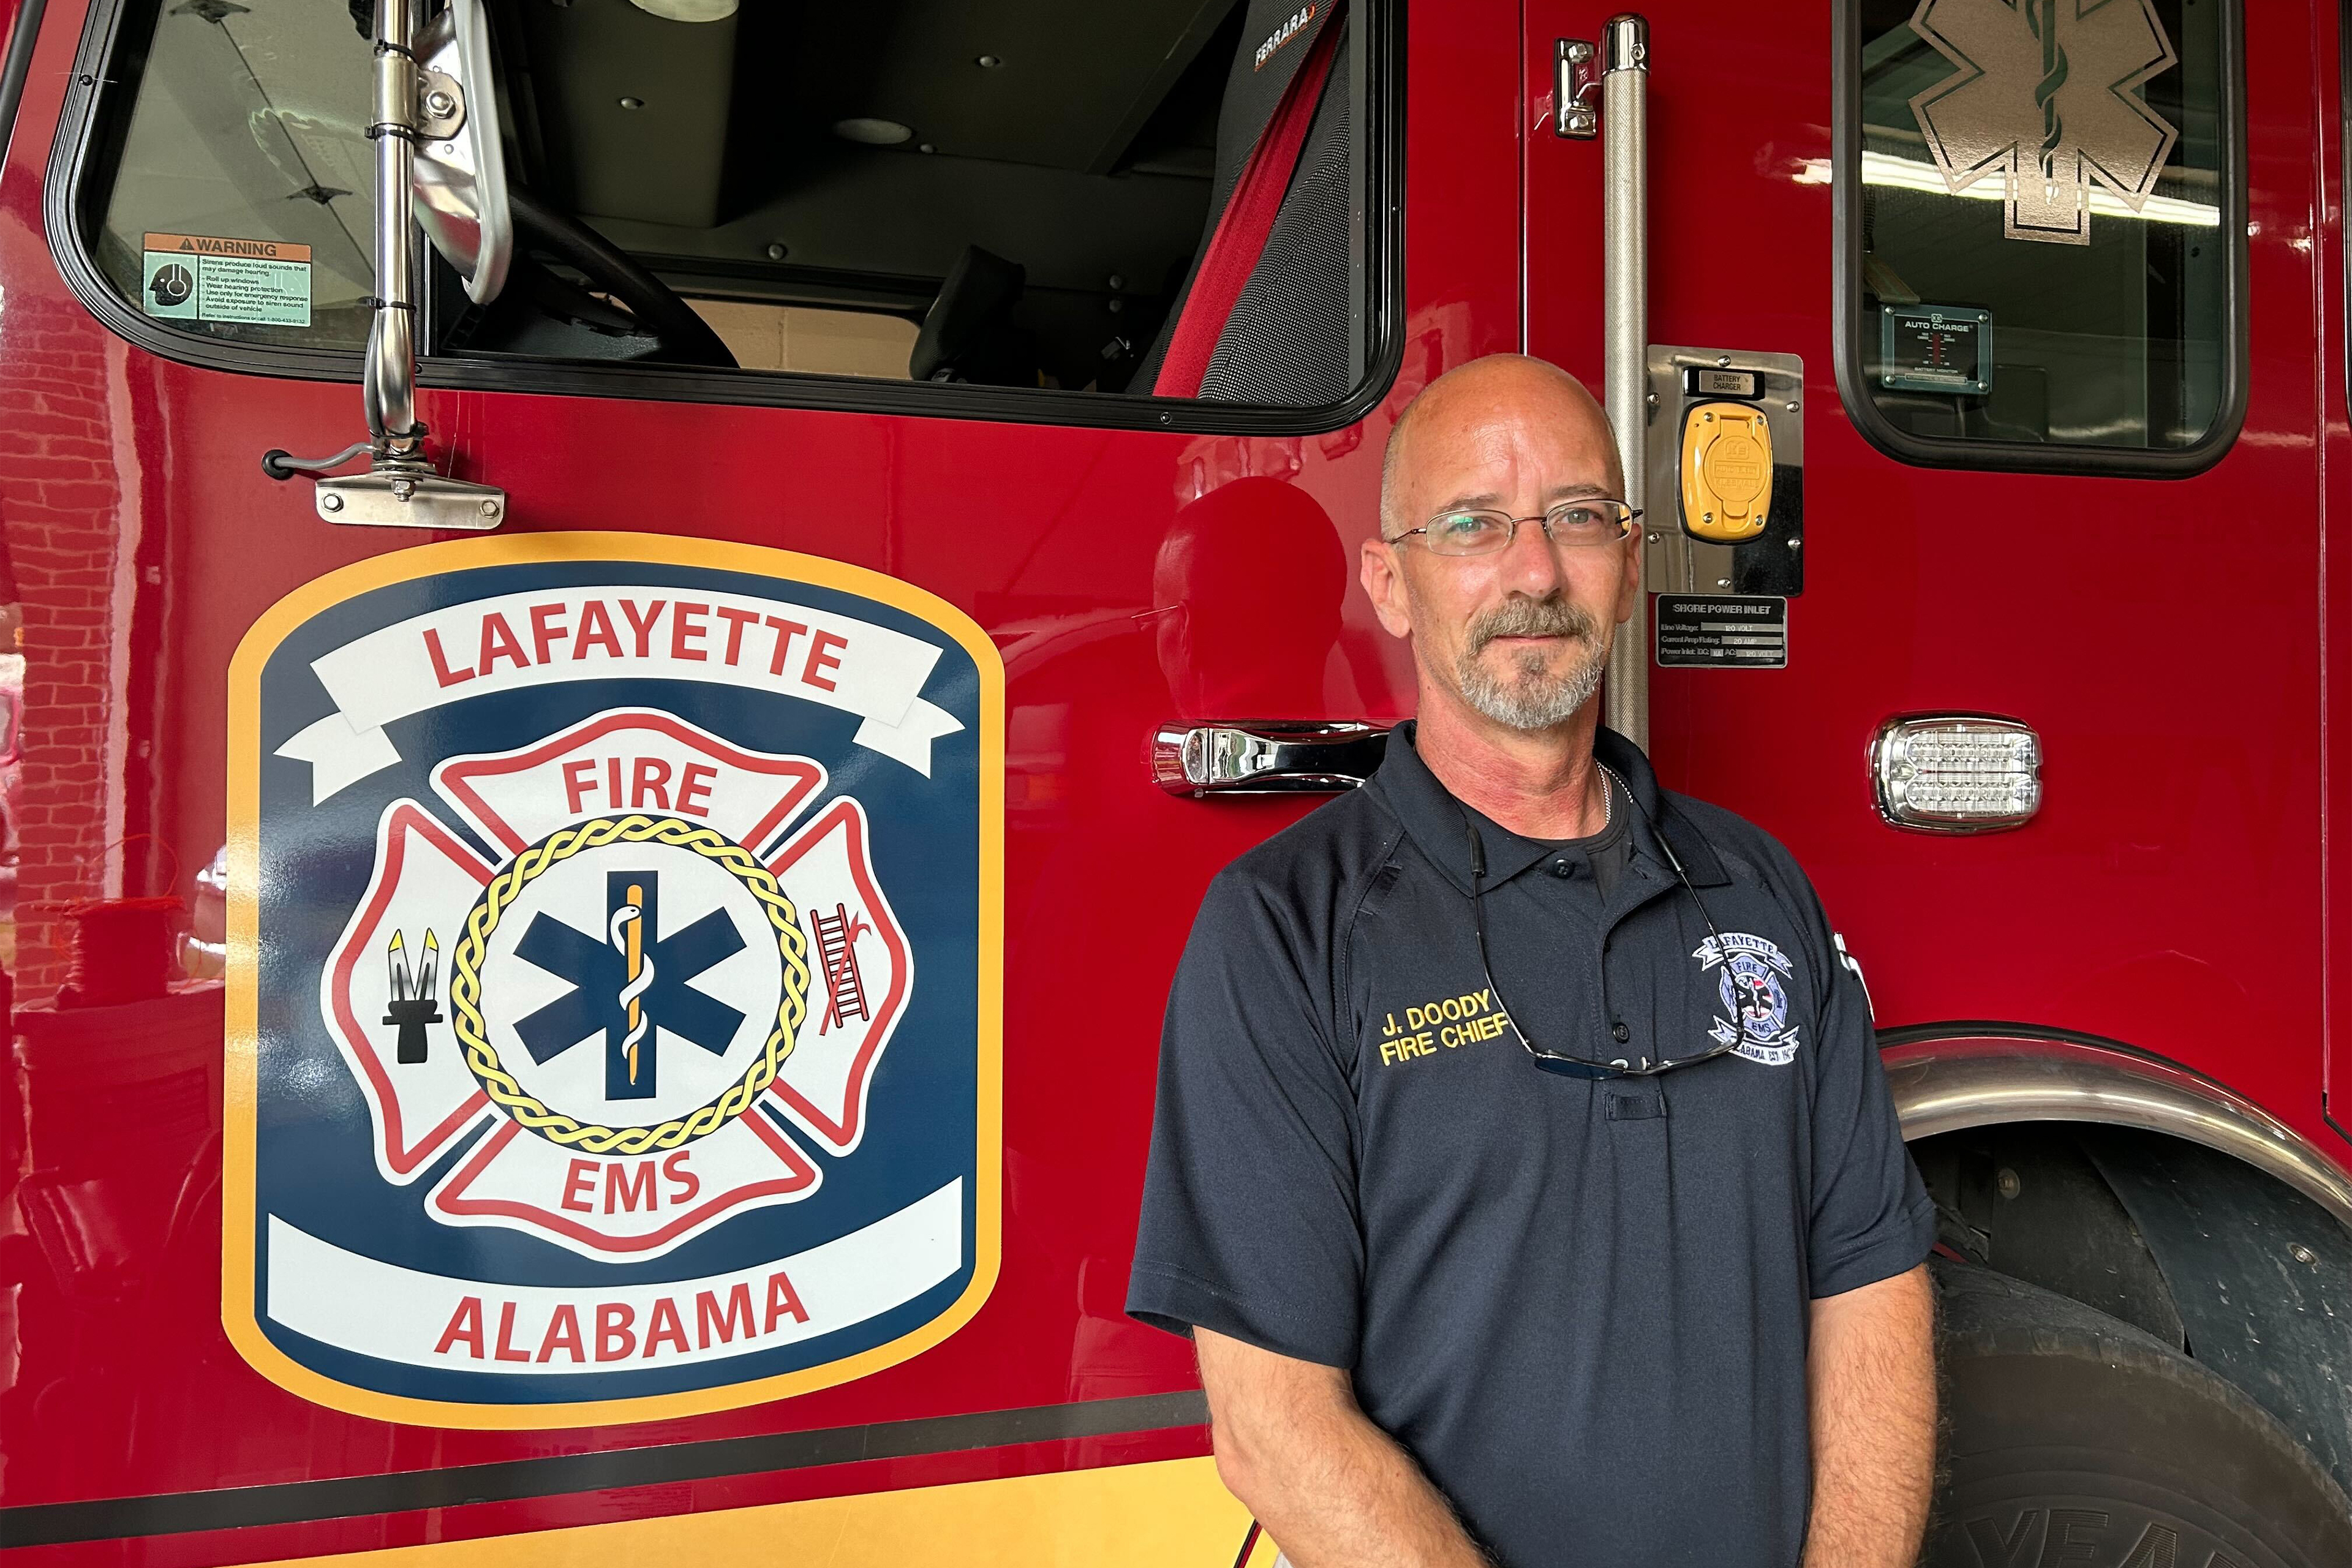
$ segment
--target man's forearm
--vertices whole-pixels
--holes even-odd
[[[1808,1364],[1814,1491],[1803,1568],[1908,1568],[1916,1561],[1932,1494],[1937,1428],[1932,1289],[1925,1267],[1814,1305]]]
[[[1278,1391],[1251,1374],[1265,1353],[1202,1331],[1196,1334],[1211,1402],[1216,1458],[1221,1478],[1297,1568],[1489,1568],[1445,1501],[1404,1450],[1360,1412],[1343,1373],[1308,1380],[1286,1377]]]

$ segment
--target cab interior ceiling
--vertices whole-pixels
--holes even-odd
[[[746,5],[720,22],[686,23],[656,17],[625,0],[491,0],[510,136],[509,163],[523,184],[590,226],[686,297],[877,310],[919,318],[968,246],[1025,268],[1018,325],[1035,338],[1037,368],[1060,384],[1116,386],[1145,351],[1198,241],[1208,206],[1218,107],[1241,33],[1240,0],[875,0]],[[861,144],[835,129],[844,121],[882,121],[908,130],[898,144]]]

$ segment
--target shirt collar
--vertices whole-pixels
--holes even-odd
[[[1420,850],[1465,894],[1474,891],[1465,818],[1478,833],[1486,861],[1485,887],[1498,886],[1553,853],[1552,847],[1511,833],[1454,798],[1417,754],[1415,721],[1406,721],[1392,728],[1384,759],[1370,784],[1400,819]],[[1693,886],[1721,886],[1729,880],[1714,849],[1687,814],[1659,785],[1647,758],[1633,742],[1603,726],[1596,731],[1595,756],[1622,780],[1643,819],[1633,826],[1636,847],[1657,857],[1656,837],[1661,837]]]

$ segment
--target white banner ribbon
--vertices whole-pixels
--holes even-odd
[[[529,1377],[721,1361],[837,1331],[896,1309],[952,1276],[963,1263],[961,1178],[856,1231],[768,1263],[705,1278],[639,1285],[548,1287],[478,1282],[411,1268],[357,1254],[304,1232],[274,1214],[268,1216],[268,1268],[266,1310],[270,1320],[322,1343],[374,1360],[413,1366]]]
[[[647,679],[697,681],[803,699],[860,717],[856,742],[929,776],[931,742],[964,726],[919,693],[943,650],[937,645],[855,618],[782,601],[664,586],[614,584],[557,588],[493,596],[435,610],[365,635],[313,660],[313,669],[339,708],[279,746],[277,754],[311,763],[313,805],[400,759],[384,726],[465,698],[588,679]]]

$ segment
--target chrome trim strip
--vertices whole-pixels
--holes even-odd
[[[2352,1178],[2294,1131],[2239,1093],[2175,1063],[2125,1049],[2081,1041],[2027,1037],[1959,1036],[1889,1046],[1881,1056],[1906,1142],[1971,1127],[2021,1121],[2078,1121],[2126,1126],[2178,1136],[2233,1156],[2302,1192],[2352,1231]]]
[[[877,1459],[907,1459],[1031,1443],[1083,1441],[1207,1426],[1206,1397],[1197,1389],[809,1430],[627,1447],[366,1475],[0,1508],[0,1539],[8,1548],[109,1542],[441,1510],[488,1502],[526,1503],[549,1497],[641,1487],[675,1486]]]

